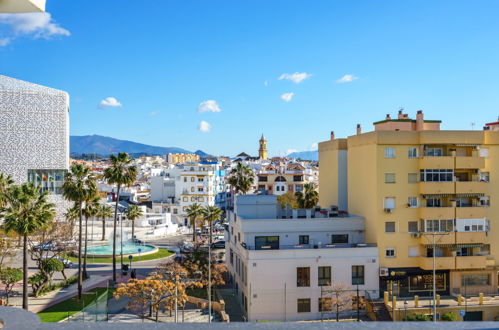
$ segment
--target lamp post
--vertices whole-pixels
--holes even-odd
[[[121,246],[120,252],[121,266],[123,270],[123,217],[120,213],[120,225],[121,229],[120,240],[120,248]]]

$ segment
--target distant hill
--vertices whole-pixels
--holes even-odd
[[[193,153],[196,154],[201,157],[207,157],[212,156],[208,154],[201,150],[198,150]]]
[[[314,151],[310,151],[294,152],[287,155],[286,156],[286,157],[291,158],[299,158],[303,160],[318,161],[318,151],[316,150]]]
[[[144,155],[148,156],[153,155],[164,155],[170,153],[193,153],[190,151],[176,147],[165,147],[153,146],[134,142],[96,135],[89,135],[87,136],[70,136],[70,149],[71,155],[91,154],[95,154],[108,157],[106,156],[120,152],[126,152],[135,157]],[[198,150],[198,152],[205,153],[199,150]]]

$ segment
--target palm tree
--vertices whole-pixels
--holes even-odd
[[[232,168],[230,172],[227,180],[228,184],[232,186],[236,194],[240,193],[245,194],[250,190],[253,184],[254,180],[254,174],[251,168],[245,165],[241,162],[238,162],[236,167]]]
[[[116,200],[114,213],[113,232],[113,281],[116,282],[116,241],[117,219],[118,206],[120,190],[122,186],[129,186],[136,180],[137,174],[137,168],[130,165],[132,160],[127,153],[118,153],[118,155],[111,155],[110,159],[111,163],[111,166],[104,170],[104,177],[109,184],[116,184],[117,186]]]
[[[141,209],[136,205],[130,205],[126,213],[127,220],[128,219],[132,221],[132,240],[136,239],[135,238],[134,231],[135,224],[135,220],[140,218],[143,214]]]
[[[79,210],[76,204],[74,206],[68,209],[64,215],[67,220],[68,221],[69,221],[71,226],[70,227],[71,237],[73,237],[74,233],[74,223],[78,220],[79,216]]]
[[[105,223],[107,218],[111,218],[113,215],[113,211],[111,207],[107,205],[101,204],[98,208],[95,216],[97,220],[101,219],[102,221],[102,236],[101,240],[104,241],[105,239],[105,231],[106,233],[105,227],[106,223]]]
[[[75,207],[78,211],[79,225],[79,233],[78,237],[79,241],[78,248],[78,300],[81,300],[83,280],[82,267],[82,213],[83,203],[88,200],[92,196],[94,196],[97,190],[95,179],[91,176],[89,168],[84,166],[81,164],[76,164],[71,166],[70,171],[66,173],[62,187],[63,195],[66,199],[75,202]]]
[[[89,197],[89,200],[85,201],[85,205],[82,211],[85,218],[85,237],[84,246],[83,269],[83,278],[88,278],[87,269],[87,255],[88,233],[88,219],[96,215],[98,208],[100,204],[100,197],[96,191],[94,196]]]
[[[47,192],[41,192],[39,188],[33,183],[25,183],[19,186],[13,186],[9,189],[7,194],[8,198],[8,205],[4,210],[3,214],[4,220],[4,230],[8,232],[14,232],[23,237],[23,309],[28,309],[28,263],[27,259],[28,251],[28,237],[35,232],[48,226],[53,220],[55,216],[54,205],[47,202]]]
[[[195,244],[196,240],[196,221],[197,223],[199,217],[203,214],[203,209],[201,205],[197,203],[195,203],[186,208],[186,212],[188,217],[189,217],[191,225],[193,229],[193,241]]]
[[[0,173],[0,208],[7,206],[8,198],[7,192],[9,188],[14,182],[10,176],[6,176],[2,173]]]
[[[296,192],[295,195],[296,196],[299,208],[312,208],[316,206],[318,202],[319,198],[318,192],[315,189],[314,185],[308,183],[304,185],[304,191]]]

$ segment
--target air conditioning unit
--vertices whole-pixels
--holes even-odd
[[[379,276],[389,276],[389,272],[388,268],[380,268],[379,271]]]
[[[391,213],[392,209],[390,208],[386,208],[385,207],[384,212],[389,213]]]
[[[420,236],[420,234],[418,233],[411,233],[411,237],[414,238],[419,238]]]

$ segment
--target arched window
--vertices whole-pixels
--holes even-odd
[[[282,176],[278,176],[275,180],[275,182],[286,182],[286,179]]]

